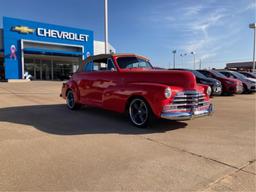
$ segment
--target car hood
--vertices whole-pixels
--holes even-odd
[[[251,81],[255,83],[256,83],[256,79],[252,78],[246,78],[246,79]]]
[[[242,84],[242,81],[237,79],[227,78],[229,81],[232,81],[238,84]]]
[[[201,81],[205,81],[209,83],[210,84],[220,84],[220,81],[217,80],[213,78],[200,78]]]
[[[177,86],[186,89],[194,90],[197,89],[196,79],[193,73],[191,72],[183,71],[179,71],[159,70],[147,70],[143,71],[123,71],[124,80],[128,83],[146,83],[144,82],[151,83],[156,83],[168,85],[173,86]]]
[[[222,77],[217,78],[222,81],[230,81],[237,84],[241,84],[241,81],[236,79],[225,77],[226,78]]]
[[[221,86],[221,82],[219,80],[212,78],[207,78],[210,79],[213,81],[214,81],[215,84],[220,84]]]

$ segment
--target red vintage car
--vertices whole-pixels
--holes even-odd
[[[82,105],[94,106],[121,113],[127,113],[131,123],[138,127],[146,127],[151,120],[155,117],[173,120],[187,120],[196,117],[210,115],[212,112],[212,105],[209,100],[209,96],[211,93],[211,88],[206,85],[197,85],[195,77],[191,72],[181,71],[158,70],[153,68],[148,59],[144,57],[132,54],[105,54],[88,57],[79,68],[67,82],[63,84],[61,95],[66,101],[68,109],[74,110]]]

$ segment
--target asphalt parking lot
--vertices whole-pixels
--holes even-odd
[[[59,97],[61,82],[34,82],[25,83],[0,83],[0,191],[80,191],[215,191],[256,191],[256,175],[255,108],[256,94],[214,97],[213,101],[215,108],[214,116],[184,122],[158,121],[151,127],[147,129],[139,129],[131,126],[123,115],[92,108],[83,108],[78,111],[69,111],[65,106],[65,101]]]

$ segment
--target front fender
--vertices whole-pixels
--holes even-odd
[[[130,95],[129,96],[127,100],[128,103],[130,101],[128,100],[132,97],[138,96],[143,97],[150,106],[152,110],[156,117],[160,117],[160,115],[163,109],[163,106],[171,102],[174,97],[176,93],[176,92],[182,90],[178,87],[165,85],[166,84],[150,83],[130,83],[126,85],[125,92]],[[171,88],[172,90],[172,96],[168,99],[165,98],[164,93],[164,92],[167,87]]]

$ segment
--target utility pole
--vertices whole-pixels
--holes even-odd
[[[201,69],[202,63],[200,58],[199,69]]]
[[[106,33],[104,33],[105,37],[105,54],[108,54],[109,50],[108,52],[108,0],[103,0],[105,1],[104,4],[104,30],[105,28],[104,32]]]
[[[249,25],[249,28],[253,29],[254,31],[253,46],[253,63],[252,72],[255,72],[255,51],[256,37],[256,23],[253,23]]]

